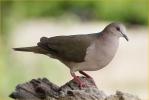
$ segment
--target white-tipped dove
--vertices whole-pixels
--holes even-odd
[[[128,38],[125,33],[126,33],[126,31],[125,26],[119,23],[112,23],[105,27],[103,31],[96,33],[81,35],[60,36],[51,37],[49,38],[45,37],[41,37],[40,42],[37,43],[37,46],[27,47],[18,48],[14,48],[14,50],[18,51],[35,52],[33,53],[43,54],[48,56],[59,60],[63,63],[69,68],[70,68],[70,72],[75,81],[79,84],[80,87],[84,86],[83,82],[80,79],[80,78],[75,75],[75,72],[78,71],[82,74],[86,76],[87,77],[91,77],[84,72],[82,71],[95,71],[100,69],[104,67],[108,64],[110,63],[110,62],[113,58],[118,48],[119,42],[119,38],[122,37],[124,37],[128,42]]]

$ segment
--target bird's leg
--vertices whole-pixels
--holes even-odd
[[[87,77],[88,78],[94,79],[91,77],[91,76],[86,73],[82,71],[79,71],[79,73]],[[96,85],[93,81],[93,85],[96,86]]]
[[[80,76],[76,76],[74,72],[71,72],[71,76],[75,79],[74,80],[79,86],[81,88],[86,86],[83,81],[78,77]]]
[[[93,78],[91,76],[86,73],[82,71],[79,71],[79,73],[87,77],[88,78]]]

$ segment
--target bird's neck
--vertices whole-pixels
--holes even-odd
[[[102,32],[102,35],[101,33],[98,40],[101,45],[103,45],[103,48],[108,48],[107,51],[108,49],[107,53],[108,52],[110,47],[111,52],[115,53],[116,52],[119,45],[119,38],[116,36],[110,33],[106,32],[107,33]]]
[[[118,37],[115,35],[109,32],[103,31],[102,34],[101,33],[99,37],[101,41],[102,40],[108,43],[112,43],[119,42],[119,37]]]

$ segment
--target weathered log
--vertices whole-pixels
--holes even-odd
[[[93,80],[94,79],[84,77],[80,77],[82,81],[84,81],[86,85],[86,87],[80,88],[77,83],[73,80],[70,81],[64,85],[60,87],[54,84],[47,79],[46,78],[40,79],[34,79],[29,82],[22,84],[17,85],[15,90],[16,91],[12,93],[11,92],[10,97],[17,100],[141,100],[136,96],[126,93],[125,93],[118,91],[114,95],[108,96],[102,91],[98,89]]]

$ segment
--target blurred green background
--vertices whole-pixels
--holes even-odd
[[[27,53],[17,53],[11,50],[11,48],[21,46],[28,46],[35,45],[39,41],[39,37],[46,35],[50,37],[50,36],[57,35],[69,34],[69,32],[74,33],[79,31],[83,33],[86,32],[92,32],[97,31],[97,27],[101,26],[105,26],[109,22],[117,21],[125,23],[129,29],[133,34],[129,36],[135,39],[138,35],[141,48],[137,46],[140,45],[138,44],[134,45],[136,41],[132,41],[132,45],[130,47],[132,46],[140,48],[140,50],[145,50],[145,55],[136,56],[137,60],[135,61],[140,61],[140,56],[144,57],[142,66],[146,72],[147,67],[147,39],[148,11],[148,4],[149,4],[148,0],[75,0],[15,0],[0,0],[0,61],[0,100],[9,100],[8,95],[13,91],[15,86],[19,83],[22,83],[32,79],[33,78],[44,77],[48,78],[59,85],[61,85],[71,79],[69,74],[69,70],[56,60],[48,59],[50,58],[40,55],[35,56]],[[139,82],[143,79],[143,83],[139,83],[136,87],[133,83],[136,83],[135,79],[130,86],[129,84],[131,92],[135,92],[137,95],[143,91],[143,96],[147,94],[142,88],[147,88],[145,87],[140,87],[145,84],[147,75],[146,73],[141,76]],[[126,52],[130,51],[130,54],[132,54],[132,51],[137,49],[135,48],[131,50],[124,49],[125,51],[121,50],[120,54]],[[114,83],[110,83],[115,85],[108,86],[115,88],[116,85]],[[95,74],[91,73],[93,76],[97,76],[100,72]],[[131,64],[130,66],[138,66],[139,62],[135,65]],[[137,28],[138,34],[133,30]],[[44,32],[49,32],[49,34],[44,34]],[[119,87],[126,87],[122,85],[122,86],[117,87],[119,90]],[[136,89],[140,88],[139,93]],[[50,34],[50,32],[55,32],[54,34]],[[90,27],[94,30],[89,30]],[[137,72],[136,70],[136,74],[140,74]],[[64,77],[59,77],[59,75],[62,76]],[[134,58],[129,60],[134,60]],[[110,66],[115,66],[114,64]],[[125,66],[120,64],[120,65]]]

